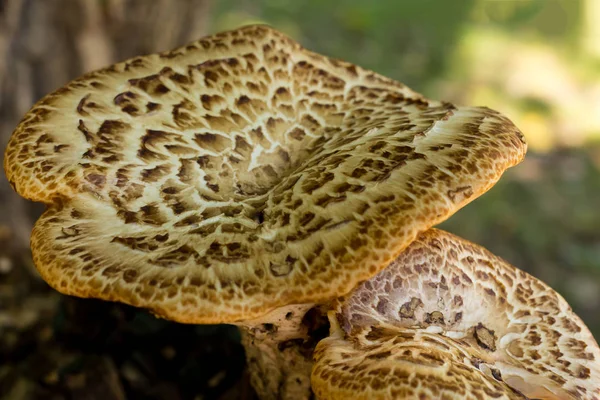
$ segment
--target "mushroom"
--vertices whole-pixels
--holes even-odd
[[[527,148],[522,134],[506,117],[485,107],[460,107],[428,99],[397,82],[351,64],[312,53],[284,35],[266,26],[250,26],[204,38],[174,51],[138,57],[83,76],[39,101],[23,118],[7,146],[4,167],[9,181],[20,195],[48,206],[34,227],[31,244],[35,265],[48,284],[65,294],[116,301],[151,310],[157,316],[183,323],[201,324],[228,323],[243,327],[253,383],[265,398],[308,388],[311,360],[302,346],[317,316],[306,313],[346,293],[384,268],[421,232],[442,221],[490,188],[507,168],[521,161]],[[285,360],[285,350],[307,362]]]
[[[514,267],[479,246],[440,230],[432,229],[422,234],[388,267],[347,295],[330,314],[331,334],[317,345],[312,379],[313,389],[319,399],[484,399],[600,399],[600,350],[589,330],[561,296],[541,281]]]

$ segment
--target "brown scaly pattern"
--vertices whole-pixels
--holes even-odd
[[[371,276],[390,262],[418,233],[443,220],[491,187],[507,168],[521,161],[527,148],[521,133],[507,118],[487,108],[463,107],[428,100],[401,84],[358,67],[309,52],[283,34],[264,26],[252,26],[208,37],[171,52],[140,57],[85,75],[39,101],[17,127],[6,150],[5,169],[9,180],[21,195],[49,206],[35,226],[31,241],[35,264],[46,281],[63,293],[118,301],[151,309],[157,314],[180,322],[201,323],[230,322],[259,316],[279,306],[293,303],[320,302],[350,291],[356,283]]]
[[[584,323],[576,316],[562,297],[544,283],[505,262],[479,246],[440,230],[431,229],[422,234],[388,267],[350,293],[329,316],[332,323],[331,336],[318,343],[312,377],[313,388],[319,399],[551,399],[600,399],[600,349]]]

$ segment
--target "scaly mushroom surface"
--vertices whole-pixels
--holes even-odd
[[[427,99],[397,82],[351,64],[312,53],[284,35],[266,26],[252,26],[214,35],[169,52],[138,57],[83,76],[39,101],[20,122],[7,147],[4,167],[9,180],[21,196],[47,204],[47,210],[34,226],[31,243],[35,265],[49,285],[66,294],[117,301],[145,308],[162,317],[183,323],[234,323],[241,327],[253,384],[263,398],[308,398],[312,350],[311,324],[305,324],[307,310],[333,300],[385,267],[422,231],[443,220],[491,187],[506,169],[522,160],[527,148],[521,133],[507,118],[488,108],[462,107]]]
[[[46,203],[47,209],[34,228],[31,244],[36,267],[47,282],[62,293],[123,302],[148,309],[165,318],[186,323],[226,323],[260,317],[278,307],[301,303],[319,303],[349,292],[361,280],[367,279],[387,265],[422,231],[443,220],[491,187],[506,169],[522,160],[527,147],[520,132],[507,118],[487,108],[464,107],[428,100],[397,82],[344,62],[312,53],[279,32],[265,26],[252,26],[211,36],[169,52],[138,57],[83,76],[39,101],[21,121],[8,144],[4,166],[8,179],[23,197]]]
[[[561,296],[544,283],[507,263],[481,247],[443,231],[432,229],[422,234],[388,267],[353,291],[330,313],[331,335],[317,345],[312,376],[313,389],[319,399],[556,399],[567,400],[600,398],[600,349],[586,326]]]

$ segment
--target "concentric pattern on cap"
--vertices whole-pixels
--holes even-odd
[[[198,323],[225,322],[257,317],[276,307],[292,303],[319,302],[345,293],[389,263],[419,232],[444,219],[493,185],[505,169],[521,161],[527,148],[520,131],[504,116],[485,108],[460,108],[426,99],[401,84],[355,66],[311,53],[285,36],[265,26],[253,26],[212,36],[171,52],[140,57],[88,74],[45,98],[33,107],[17,128],[6,151],[5,168],[9,179],[21,195],[49,205],[33,231],[32,246],[36,266],[50,284],[64,293],[119,301],[146,308],[173,320]]]
[[[489,399],[600,399],[600,349],[586,326],[573,312],[563,298],[548,286],[478,246],[443,231],[432,229],[421,235],[388,267],[350,293],[336,311],[329,312],[332,325],[331,336],[318,343],[312,377],[313,388],[319,399]]]

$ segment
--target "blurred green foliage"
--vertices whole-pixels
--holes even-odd
[[[451,2],[434,0],[406,1],[385,0],[368,2],[359,0],[331,1],[311,0],[305,1],[281,0],[266,0],[252,3],[238,0],[225,0],[218,3],[216,30],[232,28],[244,23],[260,21],[270,24],[294,37],[307,47],[315,51],[352,62],[402,81],[411,86],[418,86],[444,72],[452,50],[460,36],[468,15],[473,8],[476,0],[455,0]]]

